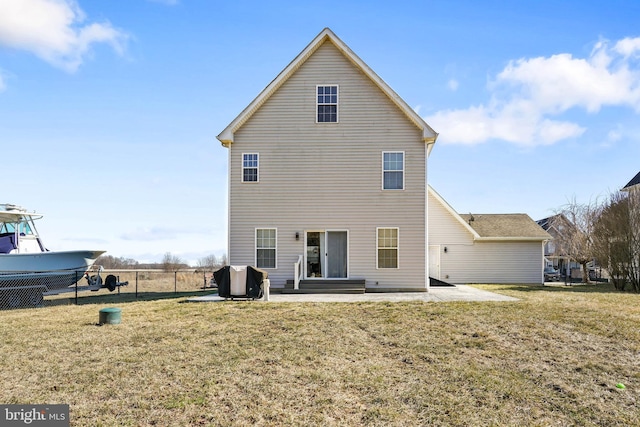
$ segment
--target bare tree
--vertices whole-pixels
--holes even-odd
[[[197,262],[197,266],[201,268],[213,269],[217,267],[219,265],[217,257],[213,254],[212,254],[199,259]]]
[[[595,254],[602,263],[606,265],[615,288],[624,291],[628,283],[635,292],[640,292],[640,195],[634,192],[627,194],[618,192],[612,194],[608,202],[603,208],[595,224],[593,237]]]
[[[597,202],[591,202],[587,204],[580,204],[574,199],[558,210],[558,215],[554,218],[560,218],[564,217],[569,224],[556,225],[564,227],[563,233],[557,237],[558,242],[556,242],[562,249],[566,255],[582,266],[582,282],[589,283],[588,263],[594,260],[595,256],[593,241],[593,233],[595,221],[599,217],[600,208]]]
[[[176,271],[183,267],[185,265],[184,261],[177,256],[173,255],[168,251],[163,257],[162,263],[163,267],[163,270],[167,272]]]

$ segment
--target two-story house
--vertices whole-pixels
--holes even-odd
[[[230,264],[256,266],[268,272],[272,286],[281,287],[288,281],[314,281],[319,284],[332,280],[358,279],[370,291],[407,290],[427,290],[429,286],[429,252],[436,253],[446,250],[443,244],[429,245],[429,194],[427,181],[428,159],[438,134],[344,43],[329,29],[324,29],[217,137],[229,151],[229,194],[228,255]],[[540,258],[540,274],[524,281],[542,282],[542,263]],[[542,256],[541,239],[537,239],[537,253]],[[462,221],[452,217],[443,221]]]

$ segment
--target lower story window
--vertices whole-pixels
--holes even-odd
[[[377,268],[398,268],[398,238],[399,228],[377,228]]]
[[[276,268],[276,235],[277,237],[276,229],[256,229],[256,266],[259,268]]]

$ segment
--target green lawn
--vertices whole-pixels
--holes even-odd
[[[0,351],[0,404],[70,404],[71,426],[154,425],[458,425],[462,426],[513,425],[640,425],[640,295],[615,293],[608,285],[563,287],[524,287],[495,285],[482,288],[520,298],[519,302],[445,303],[271,303],[255,302],[185,303],[183,298],[117,303],[122,310],[122,324],[97,326],[98,311],[108,303],[58,306],[0,312],[2,335]],[[616,383],[625,383],[626,389],[616,389]]]

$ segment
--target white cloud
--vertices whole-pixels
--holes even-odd
[[[586,129],[578,124],[563,120],[559,116],[571,109],[580,108],[592,114],[607,106],[627,106],[640,113],[640,67],[634,61],[640,54],[640,38],[627,38],[617,42],[612,49],[605,40],[597,43],[588,58],[575,58],[569,54],[564,54],[511,61],[488,86],[493,95],[486,105],[473,106],[466,109],[441,111],[425,119],[440,133],[440,141],[452,143],[477,144],[492,139],[499,139],[522,145],[545,145],[582,135]]]
[[[107,22],[99,23],[88,23],[84,24],[86,17],[75,0],[0,0],[0,44],[15,49],[28,51],[55,66],[73,73],[82,63],[85,56],[89,53],[91,45],[98,43],[108,43],[117,53],[122,53],[128,36]]]
[[[447,86],[451,91],[455,91],[457,90],[459,86],[459,82],[455,79],[451,79],[447,82]]]
[[[619,40],[616,44],[614,48],[616,52],[617,52],[625,57],[629,57],[640,54],[640,38],[624,38],[626,39]]]
[[[620,124],[615,128],[610,130],[600,144],[601,147],[607,148],[613,146],[624,137],[626,132]]]

